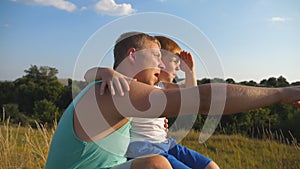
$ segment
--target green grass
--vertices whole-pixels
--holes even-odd
[[[212,159],[223,169],[252,169],[256,168],[271,169],[300,169],[300,150],[299,145],[290,143],[280,143],[271,139],[260,140],[247,138],[237,135],[227,136],[229,135],[215,135],[209,138],[205,143],[201,144],[198,142],[199,132],[191,131],[181,142],[181,144],[199,152],[204,155]],[[37,130],[30,127],[22,127],[13,125],[6,121],[4,125],[0,125],[0,160],[1,162],[0,169],[15,169],[19,168],[26,169],[33,169],[44,168],[47,157],[50,141],[55,129],[48,129],[44,126],[37,124]],[[174,134],[174,137],[181,134],[180,132]]]
[[[215,135],[209,138],[205,143],[201,144],[198,141],[199,133],[192,131],[181,142],[181,144],[187,147],[197,151],[206,156],[214,160],[221,168],[226,169],[252,169],[256,168],[271,169],[300,169],[300,150],[299,145],[295,144],[288,145],[280,143],[277,141],[268,139],[262,140],[255,139],[251,139],[238,135]]]

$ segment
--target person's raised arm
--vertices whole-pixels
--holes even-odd
[[[184,73],[185,71],[185,86],[183,86],[187,88],[189,87],[193,87],[197,85],[197,81],[194,68],[194,61],[191,53],[186,51],[181,51],[179,57],[180,55],[180,68]]]

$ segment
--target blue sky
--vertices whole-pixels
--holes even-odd
[[[96,31],[118,19],[146,12],[156,12],[168,14],[182,18],[196,27],[207,37],[217,51],[221,63],[225,78],[232,78],[237,81],[250,80],[259,81],[266,78],[284,76],[289,82],[300,81],[299,65],[300,61],[300,1],[296,0],[246,0],[242,1],[232,0],[225,1],[219,0],[38,0],[1,0],[0,5],[0,80],[14,80],[24,75],[24,71],[32,65],[56,67],[59,71],[58,78],[72,78],[75,65],[80,52],[87,41]],[[206,76],[200,62],[196,61],[197,78],[201,78]],[[151,20],[157,27],[161,24],[155,20]],[[131,22],[127,25],[134,25],[137,23]],[[189,34],[183,29],[182,34]],[[184,43],[190,43],[188,38]],[[177,29],[182,28],[179,24]],[[74,77],[81,80],[81,77]]]

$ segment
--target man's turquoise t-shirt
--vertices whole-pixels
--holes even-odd
[[[92,87],[96,84],[101,82],[97,81],[90,84],[82,91],[78,95],[68,107],[65,111],[59,122],[58,126],[52,139],[47,161],[46,165],[46,169],[63,169],[80,168],[84,169],[105,168],[110,168],[114,166],[118,165],[127,161],[125,155],[129,142],[130,138],[129,137],[130,121],[120,128],[106,137],[96,141],[92,142],[87,142],[83,141],[77,137],[74,131],[73,126],[73,121],[74,107],[85,93]]]

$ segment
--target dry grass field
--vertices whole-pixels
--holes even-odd
[[[215,135],[209,138],[205,143],[201,144],[198,142],[199,132],[191,131],[180,143],[201,153],[217,162],[222,169],[254,169],[258,168],[263,169],[300,169],[300,149],[298,144],[293,142],[287,143],[282,143],[269,139],[260,140],[247,138],[237,135]],[[1,162],[0,169],[35,169],[44,168],[52,135],[53,135],[55,128],[47,129],[47,127],[36,123],[36,128],[16,126],[9,123],[8,119],[7,121],[0,125],[0,160]],[[174,134],[174,137],[179,134],[180,132]]]

